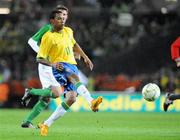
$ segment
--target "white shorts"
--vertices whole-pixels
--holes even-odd
[[[39,63],[38,68],[39,76],[42,86],[42,88],[47,88],[51,86],[60,86],[60,85],[56,80],[52,72],[52,67],[45,65]]]

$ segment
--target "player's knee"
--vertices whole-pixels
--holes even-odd
[[[80,81],[78,76],[74,74],[70,75],[68,78],[70,82],[71,80],[71,83],[75,84]]]
[[[70,92],[66,93],[67,95],[66,94],[66,99],[69,105],[74,104],[72,103],[76,102],[76,93],[74,92]]]
[[[53,97],[56,98],[63,94],[63,92],[60,87],[53,87],[52,85],[51,90],[53,94]]]
[[[48,104],[50,102],[50,98],[48,97],[42,97],[41,100]]]
[[[53,93],[53,98],[58,98],[59,96],[59,94],[57,93]]]

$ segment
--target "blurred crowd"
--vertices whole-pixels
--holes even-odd
[[[80,0],[65,1],[53,0],[13,0],[10,5],[11,13],[6,16],[0,16],[2,22],[0,24],[0,104],[8,106],[18,106],[17,102],[24,93],[24,88],[29,87],[42,88],[38,78],[37,65],[35,61],[36,53],[28,46],[27,41],[40,27],[49,22],[48,19],[49,12],[58,4],[64,4],[70,8],[70,15],[67,25],[71,27],[74,31],[74,35],[77,41],[94,62],[95,68],[91,73],[79,60],[78,62],[79,67],[82,71],[89,79],[88,87],[92,91],[127,91],[129,94],[141,90],[142,86],[149,82],[153,82],[158,84],[163,92],[180,92],[180,74],[172,61],[170,57],[170,45],[177,36],[179,36],[179,16],[175,11],[164,14],[159,11],[147,13],[141,13],[135,12],[137,7],[137,0]]]

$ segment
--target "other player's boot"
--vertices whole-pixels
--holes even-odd
[[[24,128],[35,128],[31,122],[25,121],[27,122],[22,122],[21,127]]]
[[[97,112],[98,110],[98,106],[99,108],[100,103],[102,103],[102,99],[103,99],[101,96],[96,99],[92,100],[91,104],[91,108],[93,112]]]
[[[173,101],[169,99],[169,98],[171,94],[170,93],[166,93],[165,97],[165,101],[163,105],[164,111],[166,112],[167,111],[169,106],[174,103],[173,102]]]
[[[29,103],[31,99],[32,95],[30,93],[30,89],[26,88],[25,91],[24,95],[21,99],[21,103],[22,105],[27,106]]]
[[[43,136],[47,136],[48,132],[48,126],[44,124],[39,124],[41,125],[38,125],[40,129],[40,135]]]

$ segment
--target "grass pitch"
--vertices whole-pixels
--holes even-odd
[[[50,127],[48,137],[43,137],[39,135],[39,129],[24,129],[20,127],[21,122],[30,110],[16,110],[0,109],[0,140],[43,140],[41,139],[48,140],[80,140],[180,140],[180,113],[163,113],[165,112],[159,113],[138,113],[112,112],[100,112],[96,113],[90,112],[79,112],[75,113],[73,112],[69,112],[62,118],[58,120]],[[45,120],[51,113],[50,111],[45,111],[33,122],[36,124],[41,121]]]

